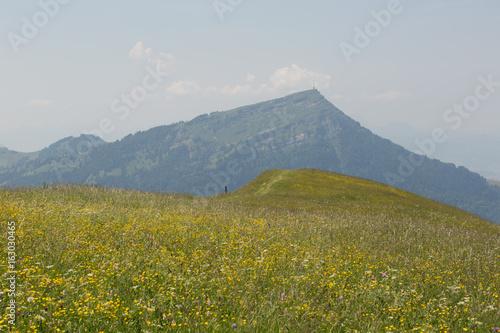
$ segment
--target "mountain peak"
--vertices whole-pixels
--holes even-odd
[[[103,144],[91,150],[75,164],[71,160],[81,155],[71,154],[78,149],[78,138],[67,138],[41,152],[36,160],[8,172],[0,173],[0,184],[11,185],[35,185],[53,181],[93,183],[110,186],[156,191],[186,192],[204,196],[215,195],[224,191],[226,185],[231,192],[245,185],[263,171],[271,169],[318,169],[367,179],[386,184],[464,209],[500,223],[500,189],[490,186],[484,178],[461,167],[416,155],[393,143],[374,134],[346,115],[329,101],[315,88],[283,97],[223,112],[217,112],[200,116],[191,121],[158,127],[128,136],[117,142]],[[52,165],[60,166],[56,175]]]
[[[324,97],[320,92],[320,91],[315,88],[298,92],[291,93],[288,95],[284,96],[284,97],[272,100],[273,101],[279,101],[283,99],[297,100],[298,99],[304,99],[312,98],[310,99],[324,98]]]

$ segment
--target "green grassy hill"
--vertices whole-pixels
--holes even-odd
[[[15,222],[17,303],[16,329],[21,332],[85,332],[211,332],[215,331],[274,332],[491,332],[500,325],[500,227],[470,214],[388,186],[352,177],[312,170],[275,170],[264,173],[236,192],[211,198],[158,194],[92,187],[61,186],[45,189],[0,190],[0,219],[4,236],[9,221]],[[10,303],[7,281],[2,279],[1,305],[5,307]],[[2,249],[3,263],[8,260],[5,245]],[[1,328],[9,325],[5,316],[0,321]],[[3,264],[0,275],[8,269]]]
[[[474,215],[458,209],[417,195],[406,191],[369,180],[322,171],[306,169],[292,170],[283,170],[275,169],[264,172],[247,185],[223,199],[226,200],[235,201],[241,204],[257,208],[264,203],[266,207],[279,207],[286,210],[311,211],[329,213],[347,212],[364,216],[370,216],[374,214],[383,214],[388,216],[410,218],[430,218],[438,220],[440,224],[455,224],[494,232],[500,228]]]

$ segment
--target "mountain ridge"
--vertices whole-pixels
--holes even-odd
[[[91,145],[88,152],[38,157],[33,161],[18,165],[17,169],[0,172],[0,185],[39,185],[45,182],[65,182],[99,184],[107,186],[146,190],[192,193],[203,196],[220,194],[227,185],[232,191],[249,182],[263,171],[276,168],[283,169],[309,168],[335,172],[389,184],[388,174],[399,177],[397,187],[472,212],[500,224],[500,191],[489,185],[483,177],[462,167],[415,155],[396,144],[373,133],[345,114],[314,89],[276,99],[240,107],[232,110],[201,115],[190,121],[161,126],[129,135],[117,142]],[[401,161],[409,156],[419,159],[419,166],[413,167],[409,176],[401,172]],[[92,143],[89,138],[82,138],[84,142]]]
[[[431,156],[444,162],[449,162],[457,165],[461,165],[472,171],[477,173],[486,178],[500,179],[500,137],[498,136],[473,134],[465,132],[455,132],[451,133],[447,133],[447,140],[439,144],[433,152]],[[402,146],[406,149],[413,151],[418,148],[416,140],[421,142],[433,136],[431,131],[418,130],[411,126],[405,123],[391,123],[384,126],[370,126],[372,132]]]

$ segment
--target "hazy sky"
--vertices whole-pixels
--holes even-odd
[[[164,1],[27,0],[11,1],[1,0],[0,13],[0,144],[19,151],[38,150],[64,137],[88,132],[101,133],[106,141],[113,141],[133,132],[192,118],[200,114],[226,110],[312,88],[313,75],[321,93],[348,115],[368,127],[403,122],[425,131],[439,127],[451,131],[499,135],[500,113],[500,2],[496,0],[388,0],[325,1],[201,0]]]

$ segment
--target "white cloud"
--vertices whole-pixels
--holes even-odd
[[[252,91],[252,86],[250,85],[237,85],[233,87],[226,86],[218,90],[223,94],[228,95],[238,95],[242,94],[251,93]]]
[[[362,96],[362,98],[369,100],[377,100],[392,101],[399,98],[410,97],[411,97],[411,95],[407,93],[403,92],[399,92],[392,90],[389,91],[373,95],[367,95],[365,92]]]
[[[250,83],[254,81],[256,77],[255,75],[248,73],[246,77],[246,82]]]
[[[204,89],[195,81],[180,81],[174,83],[170,86],[167,89],[167,93],[170,95],[182,96],[198,94],[198,93],[203,92]]]
[[[270,80],[273,88],[298,88],[311,87],[314,80],[317,87],[322,88],[328,88],[330,85],[331,77],[328,75],[313,72],[306,69],[301,68],[294,64],[289,67],[285,67],[277,70],[274,74],[271,75]]]
[[[330,86],[331,77],[328,75],[317,73],[301,68],[295,64],[291,66],[279,69],[270,76],[268,83],[264,83],[258,84],[255,82],[256,76],[250,73],[246,75],[245,84],[238,84],[234,86],[212,87],[204,87],[195,81],[180,81],[173,84],[167,88],[167,98],[174,96],[199,95],[207,95],[213,93],[224,95],[256,95],[264,93],[273,93],[281,91],[286,92],[298,91],[312,88],[313,78],[318,88],[326,88]]]
[[[158,71],[171,71],[175,60],[175,56],[171,53],[158,52],[158,54],[151,49],[153,48],[145,48],[142,41],[138,41],[134,47],[129,51],[129,56],[134,59],[140,60],[141,59],[145,59],[152,67]]]
[[[142,42],[140,41],[136,43],[136,44],[129,53],[129,56],[134,59],[140,59],[143,57],[144,53],[144,47]]]
[[[28,102],[27,105],[30,106],[34,106],[32,107],[39,106],[48,106],[52,104],[53,102],[50,100],[36,99],[38,100],[33,100]]]

